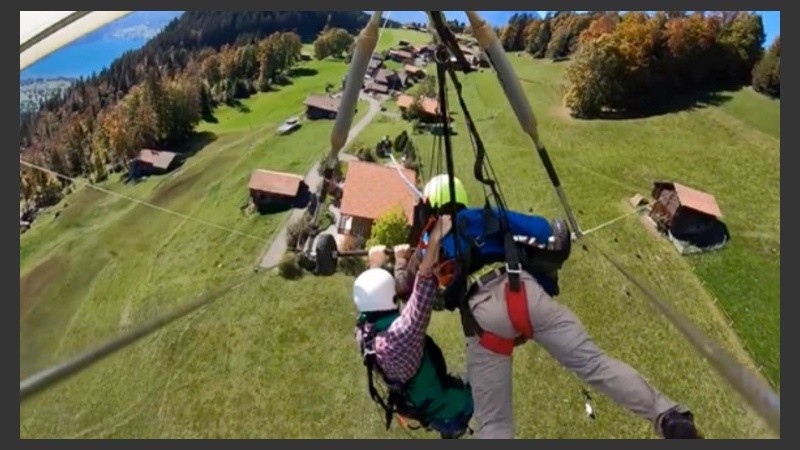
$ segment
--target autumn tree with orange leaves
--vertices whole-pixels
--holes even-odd
[[[695,13],[690,15],[679,11],[657,12],[652,17],[640,12],[627,12],[617,22],[612,14],[604,14],[596,17],[580,37],[580,46],[566,77],[566,104],[577,117],[595,116],[607,111],[644,112],[665,107],[668,103],[682,96],[750,84],[754,64],[760,59],[764,33],[760,16],[751,12]]]

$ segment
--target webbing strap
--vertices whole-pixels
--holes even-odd
[[[510,282],[506,282],[504,289],[504,293],[508,314],[513,328],[527,340],[532,339],[534,331],[530,319],[526,291],[524,286],[521,282],[519,287],[516,291],[511,287]],[[485,348],[496,353],[508,356],[511,356],[516,343],[516,339],[505,338],[484,330],[480,336],[479,343]]]

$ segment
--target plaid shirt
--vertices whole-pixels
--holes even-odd
[[[416,278],[411,296],[400,315],[387,330],[378,334],[375,338],[375,351],[378,364],[388,378],[393,381],[403,383],[412,378],[418,370],[422,360],[424,346],[425,332],[430,321],[433,303],[437,287],[436,277],[420,277]],[[362,336],[357,329],[357,339],[361,344]]]

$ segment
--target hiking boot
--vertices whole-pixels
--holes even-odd
[[[660,420],[662,434],[665,439],[703,439],[703,437],[696,427],[692,413],[688,411],[682,412],[676,410],[672,410],[664,414]]]

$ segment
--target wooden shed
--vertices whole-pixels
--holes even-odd
[[[251,199],[259,211],[264,212],[282,208],[301,207],[308,202],[309,190],[302,176],[293,174],[257,169],[251,175],[248,186]]]
[[[701,249],[709,249],[721,247],[731,238],[726,226],[721,220],[723,216],[714,196],[690,187],[674,182],[655,182],[652,194],[655,201],[650,212],[650,217],[658,226],[660,230],[666,232],[674,241]]]

